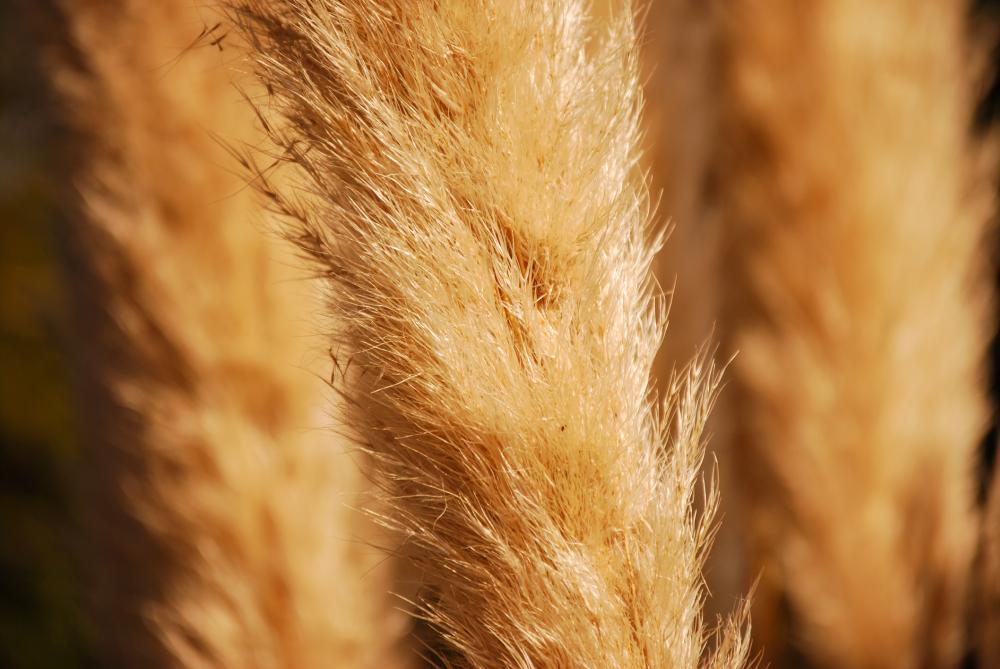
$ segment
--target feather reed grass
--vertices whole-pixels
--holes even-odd
[[[990,328],[988,282],[981,246],[993,203],[981,156],[970,140],[973,98],[963,25],[965,6],[962,2],[827,0],[811,3],[740,0],[717,9],[720,73],[718,140],[712,172],[722,216],[724,286],[723,329],[731,349],[739,351],[731,379],[736,444],[755,500],[751,524],[757,561],[765,570],[761,589],[786,592],[804,655],[815,665],[834,667],[954,667],[959,663],[975,530],[972,483],[975,448],[987,420],[981,369]]]
[[[647,242],[645,185],[637,172],[640,98],[632,10],[626,7],[592,38],[585,3],[571,0],[392,2],[321,0],[239,0],[233,8],[256,52],[257,72],[272,95],[261,107],[286,119],[285,127],[270,125],[272,137],[304,178],[297,189],[261,185],[286,217],[286,231],[331,283],[330,311],[343,326],[333,337],[356,351],[340,384],[391,499],[384,521],[408,534],[413,558],[427,576],[418,604],[443,643],[438,661],[468,667],[699,667],[706,633],[701,622],[701,565],[715,499],[711,491],[701,517],[692,512],[701,456],[700,434],[712,400],[718,373],[701,358],[668,388],[666,412],[657,410],[648,377],[662,329],[647,275],[654,247]],[[732,622],[707,666],[740,667],[746,650],[740,630]]]
[[[57,4],[65,25],[65,48],[54,70],[75,147],[73,170],[80,192],[72,222],[72,276],[78,310],[74,340],[85,361],[83,388],[91,420],[93,559],[101,579],[95,601],[104,659],[110,666],[175,667],[392,667],[392,648],[404,624],[387,610],[382,572],[369,573],[377,556],[359,541],[369,531],[360,515],[351,511],[363,486],[361,472],[331,434],[314,428],[328,408],[323,383],[302,365],[318,366],[307,337],[312,287],[295,279],[289,250],[253,224],[263,213],[216,134],[228,141],[262,142],[252,114],[232,84],[231,54],[240,52],[235,38],[204,5],[187,0],[74,0]]]
[[[647,102],[644,117],[645,160],[651,176],[652,193],[661,216],[669,222],[669,240],[654,261],[654,273],[661,286],[670,290],[670,335],[661,346],[654,364],[654,377],[666,381],[687,359],[691,351],[717,338],[720,295],[720,252],[719,219],[711,176],[717,115],[717,40],[712,3],[695,0],[659,0],[650,4],[644,23],[643,54],[644,89]],[[712,436],[707,445],[710,465],[718,467],[720,498],[719,528],[704,571],[711,595],[705,611],[717,615],[732,609],[746,591],[741,490],[734,467],[735,458],[730,452],[728,395],[722,392],[706,427]],[[755,637],[760,638],[763,628],[755,615]]]

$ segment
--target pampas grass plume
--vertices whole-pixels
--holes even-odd
[[[261,107],[262,120],[301,179],[297,187],[274,187],[261,173],[262,188],[285,215],[286,231],[331,284],[330,312],[341,326],[334,340],[354,353],[340,385],[391,501],[383,520],[408,535],[413,558],[426,575],[419,608],[440,638],[432,647],[443,664],[474,667],[697,667],[702,663],[701,568],[715,498],[700,518],[692,510],[701,456],[701,434],[718,373],[702,359],[666,390],[668,409],[661,414],[650,391],[649,372],[662,330],[647,276],[654,248],[647,240],[645,185],[636,171],[640,105],[633,15],[627,6],[593,32],[584,2],[567,0],[392,2],[321,0],[236,0],[232,8],[256,54],[257,72],[272,96]],[[743,634],[734,627],[727,632],[709,666],[740,667],[746,652]]]
[[[241,47],[216,14],[191,0],[74,0],[59,4],[71,48],[54,70],[77,151],[73,175],[81,190],[69,232],[75,238],[73,284],[77,289],[79,350],[87,361],[83,385],[91,419],[95,532],[89,541],[102,583],[96,598],[103,659],[113,667],[393,667],[392,649],[406,625],[387,610],[385,578],[371,570],[377,555],[363,546],[366,525],[355,511],[364,478],[333,435],[313,428],[329,407],[322,380],[301,367],[316,363],[305,334],[312,305],[310,285],[296,280],[285,245],[259,230],[260,208],[221,141],[258,143],[264,140],[233,84],[232,56]]]
[[[717,11],[720,75],[718,148],[713,171],[722,219],[725,298],[721,325],[731,350],[739,350],[731,378],[736,445],[755,496],[751,525],[757,562],[765,570],[761,589],[787,594],[804,655],[820,667],[953,667],[959,664],[976,524],[972,484],[976,445],[987,422],[981,370],[989,333],[989,281],[980,247],[994,200],[970,131],[974,100],[965,49],[965,2],[834,0],[809,3],[742,0]]]

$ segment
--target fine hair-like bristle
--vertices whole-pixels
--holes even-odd
[[[644,88],[647,102],[644,112],[645,159],[651,176],[651,191],[660,216],[669,222],[669,239],[654,261],[654,273],[660,285],[670,292],[670,334],[660,348],[654,367],[654,378],[665,380],[688,359],[691,350],[717,341],[721,278],[719,270],[720,241],[716,201],[711,181],[717,124],[717,45],[713,3],[700,0],[658,0],[650,4],[644,22],[643,54]],[[746,591],[740,488],[731,447],[728,394],[722,391],[708,423],[708,462],[718,469],[721,508],[719,527],[704,571],[711,597],[706,603],[706,615],[723,614],[744,596]],[[760,627],[755,620],[755,637],[759,637]]]
[[[257,53],[258,73],[272,97],[261,105],[264,124],[304,179],[299,190],[260,183],[286,217],[286,230],[331,282],[330,312],[343,326],[337,341],[354,352],[340,385],[391,498],[384,520],[408,534],[413,556],[428,578],[418,604],[443,642],[439,662],[472,667],[697,667],[703,660],[701,565],[715,499],[711,492],[700,518],[692,511],[701,457],[700,434],[714,394],[717,372],[701,359],[665,390],[669,406],[660,413],[650,392],[648,373],[662,333],[647,274],[654,247],[646,240],[647,194],[636,168],[640,105],[633,16],[627,7],[592,38],[585,3],[572,0],[392,2],[322,0],[236,0],[233,9]],[[743,633],[729,626],[709,666],[741,667],[746,650]],[[276,111],[288,122],[284,129],[272,126],[265,111]]]
[[[986,417],[982,367],[990,326],[987,314],[990,281],[980,249],[993,203],[970,133],[973,99],[964,32],[965,2],[830,0],[815,2],[741,0],[717,9],[720,74],[718,142],[712,177],[720,211],[725,297],[720,327],[730,350],[737,351],[729,390],[741,467],[753,489],[750,527],[764,589],[786,593],[803,654],[820,667],[954,667],[960,661],[970,564],[975,536],[972,472]]]
[[[94,524],[88,543],[100,580],[93,613],[103,659],[112,667],[384,667],[404,625],[388,610],[387,583],[371,569],[380,556],[362,542],[373,539],[356,508],[363,479],[354,460],[332,433],[318,428],[329,406],[307,336],[315,286],[296,280],[284,242],[262,233],[260,207],[222,142],[262,142],[252,111],[232,84],[231,59],[240,46],[216,14],[192,0],[70,0],[56,3],[66,26],[63,49],[53,70],[74,147],[73,175],[80,193],[68,219],[78,329],[69,335],[85,363],[81,382],[90,430],[86,452],[93,464],[89,498]]]

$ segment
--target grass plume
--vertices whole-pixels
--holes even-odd
[[[469,667],[699,667],[705,635],[701,619],[701,562],[710,531],[712,493],[701,518],[692,511],[701,457],[700,437],[718,374],[701,360],[665,390],[669,407],[661,414],[649,389],[649,372],[662,333],[647,274],[654,249],[647,240],[647,193],[637,168],[640,105],[633,15],[626,7],[592,38],[585,3],[572,0],[391,2],[323,0],[238,0],[231,4],[256,52],[257,72],[272,96],[261,107],[285,118],[270,134],[303,178],[298,189],[262,186],[286,217],[286,230],[331,283],[330,310],[343,327],[334,337],[354,352],[341,387],[392,498],[385,520],[408,534],[414,557],[429,579],[420,597],[421,610],[446,643],[441,661]],[[730,627],[709,666],[740,667],[745,651],[742,633]]]
[[[645,159],[650,172],[652,192],[659,214],[669,222],[669,239],[654,261],[654,273],[661,286],[670,290],[670,335],[661,346],[654,364],[654,377],[664,381],[689,358],[690,351],[716,339],[721,295],[719,218],[712,174],[718,116],[717,92],[717,31],[713,3],[700,0],[659,0],[651,3],[644,22],[643,57],[644,89],[647,101],[644,117]],[[721,502],[718,531],[704,570],[711,597],[705,604],[708,615],[729,611],[746,593],[742,492],[731,449],[729,394],[722,392],[707,425],[712,438],[708,445],[709,462],[717,467]],[[763,630],[757,614],[753,622],[756,639],[771,627],[765,623]]]
[[[286,245],[260,231],[261,208],[220,141],[260,143],[263,139],[248,108],[232,84],[231,56],[241,48],[214,12],[191,0],[69,0],[55,3],[65,25],[64,49],[53,71],[72,134],[74,180],[80,188],[69,231],[74,240],[72,278],[78,310],[76,345],[85,360],[84,387],[91,422],[90,447],[95,531],[90,545],[101,580],[94,614],[101,630],[104,660],[114,667],[390,667],[389,650],[404,628],[386,609],[383,578],[369,573],[374,557],[353,538],[366,536],[361,516],[350,511],[362,486],[361,474],[332,435],[314,428],[328,406],[323,382],[301,367],[314,361],[307,338],[313,287],[295,279]]]
[[[756,500],[751,525],[765,592],[777,587],[788,594],[805,656],[821,667],[953,667],[959,663],[975,527],[972,481],[976,445],[987,421],[981,368],[990,331],[988,278],[980,249],[993,204],[982,158],[970,138],[973,98],[962,2],[831,0],[809,3],[741,0],[716,9],[720,66],[718,142],[712,172],[722,218],[724,285],[723,332],[738,356],[732,372],[735,439]]]

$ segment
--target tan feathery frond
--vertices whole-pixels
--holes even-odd
[[[385,576],[370,571],[380,556],[362,542],[373,537],[355,508],[364,482],[354,459],[330,432],[318,429],[331,406],[322,381],[303,367],[321,368],[308,340],[314,285],[297,280],[288,245],[262,232],[262,210],[221,142],[263,142],[252,112],[233,85],[232,55],[239,52],[236,38],[203,3],[190,0],[69,0],[56,4],[65,21],[68,50],[53,70],[75,146],[74,173],[81,197],[69,231],[76,241],[74,274],[79,316],[72,338],[87,361],[84,386],[92,430],[90,452],[95,464],[93,558],[102,581],[95,614],[105,659],[111,666],[174,667],[385,667],[406,623],[388,611]]]
[[[660,217],[669,221],[669,239],[654,261],[655,276],[662,287],[670,291],[670,335],[663,343],[654,364],[654,377],[665,380],[689,358],[690,351],[718,338],[717,323],[720,299],[718,210],[710,176],[715,147],[717,119],[717,48],[712,3],[699,0],[659,0],[651,3],[643,24],[643,81],[647,101],[644,116],[645,161],[651,176],[652,193]],[[706,603],[708,615],[729,611],[746,593],[742,522],[743,501],[729,445],[728,394],[723,391],[709,421],[708,461],[718,469],[721,500],[719,528],[704,573],[712,596]],[[755,638],[761,638],[761,626],[755,616]]]
[[[972,483],[975,449],[986,421],[982,366],[989,331],[989,282],[981,247],[994,202],[970,133],[974,97],[965,53],[964,2],[825,0],[814,2],[740,0],[715,6],[720,54],[719,129],[712,177],[721,210],[725,301],[721,327],[736,357],[730,393],[741,470],[753,483],[752,531],[764,578],[761,588],[787,591],[806,657],[821,667],[954,667],[959,662],[975,529]]]
[[[429,576],[419,604],[444,641],[441,662],[470,667],[697,667],[703,650],[701,565],[714,499],[700,519],[692,512],[701,456],[700,436],[718,374],[702,360],[666,392],[671,406],[662,420],[650,393],[649,372],[662,330],[650,296],[645,187],[636,169],[640,104],[633,18],[628,7],[593,39],[585,2],[572,0],[393,2],[323,0],[239,0],[232,4],[257,52],[258,73],[273,96],[261,106],[284,117],[287,129],[272,128],[272,137],[304,177],[299,190],[264,187],[287,216],[287,233],[310,255],[333,286],[330,311],[345,325],[339,336],[356,351],[343,387],[393,501],[385,520],[409,534],[414,558]],[[745,637],[733,631],[712,666],[741,667]]]

